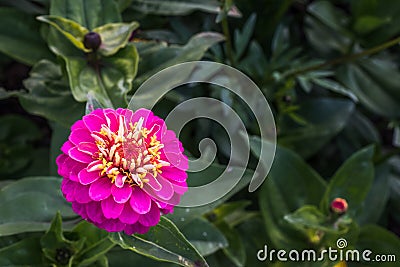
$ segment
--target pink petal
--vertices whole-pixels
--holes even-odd
[[[100,125],[108,123],[106,121],[106,120],[94,114],[90,114],[83,117],[83,119],[84,123],[89,131],[92,132],[96,131],[99,132],[103,126]]]
[[[115,185],[112,186],[111,191],[112,194],[114,198],[115,202],[120,203],[124,203],[128,201],[132,194],[132,188],[130,185],[126,184],[121,188],[120,188]]]
[[[164,156],[162,159],[170,163],[172,167],[174,167],[184,171],[188,169],[188,161],[186,156],[180,153],[168,152],[164,151]]]
[[[87,219],[88,217],[87,215],[85,205],[87,204],[81,204],[77,202],[72,202],[72,207],[73,211],[82,217],[82,218]]]
[[[138,222],[144,226],[153,226],[157,224],[159,222],[160,218],[160,211],[156,204],[154,203],[151,207],[150,211],[149,212],[145,214],[140,216]]]
[[[174,190],[177,194],[182,195],[188,190],[187,183],[185,182],[173,182],[172,184],[174,188]]]
[[[161,141],[164,145],[164,150],[170,152],[180,153],[182,152],[181,147],[181,143],[177,137],[176,136],[175,132],[171,131],[172,130],[167,130],[163,136],[161,137]]]
[[[106,199],[101,201],[101,206],[104,216],[109,219],[115,219],[119,217],[124,207],[124,204],[116,203],[113,198],[114,197],[110,197]]]
[[[81,120],[79,120],[75,122],[71,127],[71,131],[74,131],[78,129],[86,129],[84,122]]]
[[[114,110],[106,110],[104,113],[106,118],[107,124],[112,132],[117,132],[117,131],[119,127],[119,121],[116,115]]]
[[[56,163],[58,167],[58,174],[63,177],[67,177],[68,175],[68,174],[65,168],[65,162],[69,157],[64,154],[60,154],[56,159]]]
[[[162,176],[170,180],[176,181],[179,182],[183,182],[187,180],[187,173],[184,171],[173,167],[167,166],[166,166],[161,169],[162,171]]]
[[[152,174],[147,174],[146,177],[147,180],[148,178],[148,183],[145,183],[149,186],[155,191],[160,191],[162,188],[162,186],[158,180],[158,178],[153,176]]]
[[[125,117],[125,125],[127,129],[131,129],[130,128],[129,122],[131,122],[131,119],[133,115],[133,112],[131,110],[127,109],[118,108],[116,111],[116,113]]]
[[[101,223],[105,221],[106,219],[103,214],[100,202],[94,201],[92,201],[86,205],[86,212],[90,220],[94,222]]]
[[[87,142],[82,142],[78,144],[78,150],[91,156],[100,150],[98,148],[94,143]]]
[[[100,173],[99,171],[95,172],[97,171],[92,172],[88,172],[86,168],[80,171],[78,175],[79,182],[83,185],[87,185],[92,183],[98,179],[100,178]]]
[[[63,166],[63,164],[67,157],[65,154],[59,154],[61,155],[57,156],[56,161],[57,166],[60,167],[62,164]]]
[[[153,117],[155,117],[153,114],[153,112],[149,110],[141,108],[141,109],[136,110],[131,119],[131,121],[134,125],[135,122],[138,122],[141,117],[143,117],[145,122],[144,126],[145,125],[146,126],[153,121]]]
[[[168,200],[173,196],[174,192],[172,184],[166,179],[159,175],[157,177],[162,187],[162,189],[161,190],[156,192],[157,196],[164,200]]]
[[[148,232],[149,228],[149,227],[144,226],[138,222],[132,225],[127,225],[124,230],[124,231],[127,235],[138,234],[144,234]]]
[[[74,181],[77,181],[77,177],[73,176],[75,175],[77,170],[84,168],[85,165],[74,160],[67,156],[66,157],[66,158],[62,165],[60,167],[59,165],[58,173],[62,176],[66,178],[68,178]]]
[[[101,177],[103,178],[99,179],[91,184],[90,187],[89,191],[89,195],[92,199],[96,201],[100,201],[105,199],[109,197],[111,194],[111,189],[112,185],[111,181],[107,178],[105,177]]]
[[[121,174],[119,174],[116,176],[115,183],[115,184],[118,188],[122,188],[124,185],[124,179],[123,179],[125,176]]]
[[[71,169],[70,168],[69,178],[73,181],[77,182],[79,181],[78,176],[79,172],[83,169],[85,165],[84,164],[80,164],[76,163],[76,165],[75,163]]]
[[[153,129],[149,134],[149,136],[153,136],[155,134],[158,140],[162,140],[162,138],[165,134],[167,131],[167,129],[164,121],[158,117],[157,116],[153,116],[152,119],[152,121],[146,121],[145,126],[146,128],[150,130]]]
[[[89,114],[93,114],[105,120],[104,110],[106,109],[97,109],[93,111]]]
[[[128,203],[124,205],[124,208],[120,216],[119,217],[120,221],[124,223],[131,224],[132,224],[136,223],[139,217],[139,214],[134,211]]]
[[[144,192],[140,189],[135,187],[132,192],[132,194],[130,200],[130,204],[133,210],[138,213],[141,214],[145,214],[149,212],[151,207],[151,200],[149,196]]]
[[[91,201],[91,199],[88,192],[89,188],[88,186],[77,185],[74,192],[75,198],[76,201],[83,204],[87,203]]]
[[[94,143],[94,140],[89,131],[85,129],[77,129],[73,131],[72,131],[69,137],[69,141],[76,145],[82,142],[90,142]]]
[[[168,211],[169,209],[169,212],[171,212],[174,206],[178,205],[180,201],[181,196],[179,194],[175,193],[174,194],[172,198],[168,200],[168,204],[169,204],[166,208],[167,213]]]
[[[87,165],[87,170],[90,172],[98,171],[103,169],[103,165],[102,160],[95,160],[97,161],[93,161]],[[99,166],[97,165],[101,165],[101,167]]]
[[[109,232],[119,232],[123,230],[126,226],[127,225],[121,222],[117,219],[111,219],[104,221],[104,222],[97,225],[99,227],[108,231]]]
[[[72,181],[68,179],[63,179],[61,185],[61,190],[67,201],[71,202],[75,200],[75,198],[74,194],[75,188],[78,184],[77,183]]]
[[[61,150],[64,154],[68,155],[68,151],[72,148],[76,146],[75,145],[69,141],[68,140],[62,145]]]
[[[73,147],[68,151],[68,155],[73,159],[79,162],[85,163],[89,163],[93,161],[93,158],[87,154],[80,151],[79,151],[77,147]]]

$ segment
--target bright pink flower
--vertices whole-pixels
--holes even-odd
[[[173,131],[167,129],[164,121],[147,109],[139,109],[135,113],[127,109],[97,109],[90,114],[86,115],[71,127],[71,134],[61,149],[63,153],[57,158],[58,172],[64,178],[61,185],[61,189],[68,202],[72,202],[72,207],[74,211],[88,221],[110,232],[124,231],[128,234],[148,232],[149,227],[156,225],[159,221],[161,214],[171,213],[175,205],[179,203],[180,196],[186,192],[187,186],[186,182],[188,165],[188,159],[183,153],[183,147]]]

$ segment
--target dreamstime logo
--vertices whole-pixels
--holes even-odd
[[[167,68],[157,73],[144,82],[131,98],[128,108],[134,110],[141,108],[153,109],[157,102],[170,91],[182,85],[188,85],[189,91],[192,83],[206,83],[223,87],[236,95],[251,111],[259,128],[261,143],[261,147],[258,152],[259,159],[249,185],[249,192],[255,191],[264,181],[271,167],[275,153],[276,145],[276,130],[273,115],[266,99],[261,91],[250,78],[241,72],[229,66],[213,62],[195,61],[180,64]],[[206,118],[218,122],[225,130],[230,140],[230,158],[225,170],[217,177],[213,177],[212,182],[204,185],[189,187],[187,192],[182,197],[178,206],[183,207],[195,207],[211,203],[221,198],[233,189],[244,175],[250,155],[250,142],[251,138],[248,134],[244,123],[237,113],[226,103],[215,98],[203,97],[197,97],[188,99],[179,104],[170,112],[165,120],[168,128],[172,130],[179,136],[184,126],[193,119]],[[206,138],[199,142],[200,159],[189,160],[189,172],[199,172],[207,168],[215,159],[217,147],[213,140]],[[179,162],[175,162],[175,155],[166,155],[168,159],[175,167],[179,168]]]
[[[336,243],[337,248],[342,249],[346,247],[347,247],[347,240],[343,238],[339,238]]]
[[[330,261],[335,262],[335,261],[358,262],[362,261],[365,262],[396,262],[396,255],[392,254],[373,254],[372,250],[366,249],[361,251],[356,249],[345,249],[348,245],[347,240],[343,238],[339,238],[336,242],[337,249],[330,247],[317,251],[312,249],[298,250],[277,250],[273,249],[269,250],[267,245],[263,245],[265,247],[257,252],[257,259],[260,261],[269,261],[271,262],[276,260],[284,262],[286,261],[299,262],[315,262]]]

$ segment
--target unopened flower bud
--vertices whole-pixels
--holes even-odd
[[[348,204],[346,200],[342,198],[336,198],[331,202],[330,207],[333,212],[338,214],[342,214],[346,212],[348,208]]]
[[[98,33],[94,32],[88,32],[84,37],[84,41],[83,41],[85,48],[89,49],[96,50],[100,47],[101,43],[102,42],[101,37]]]

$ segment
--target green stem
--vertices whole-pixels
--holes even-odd
[[[336,65],[344,63],[351,62],[363,57],[374,54],[393,46],[399,43],[400,41],[400,36],[396,38],[380,45],[374,47],[363,51],[359,53],[352,54],[344,56],[319,64],[314,65],[301,69],[287,72],[287,73],[282,76],[287,77],[297,76],[297,75],[311,71],[317,70]]]
[[[235,64],[231,39],[229,28],[227,15],[225,15],[222,20],[222,27],[223,33],[225,37],[226,41],[226,48],[227,56],[229,60],[231,65],[234,66]]]

